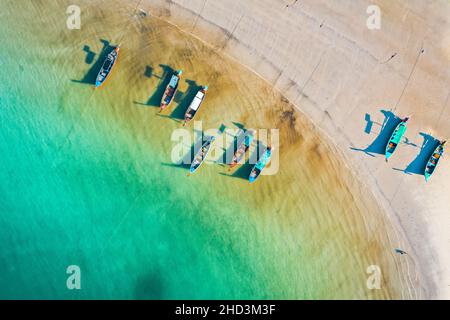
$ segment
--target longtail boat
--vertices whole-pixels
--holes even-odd
[[[193,119],[195,115],[198,111],[205,97],[208,86],[203,86],[197,93],[196,95],[189,106],[185,114],[185,118],[183,126],[184,125],[186,125],[189,121]]]
[[[106,80],[110,74],[117,60],[119,54],[120,46],[118,46],[112,50],[107,56],[97,76],[95,84],[95,88],[97,88],[101,86]]]
[[[206,158],[211,148],[212,144],[215,139],[215,137],[213,136],[209,136],[203,144],[201,148],[197,153],[194,159],[191,164],[190,169],[190,173],[193,173],[199,168]]]
[[[253,139],[254,134],[254,130],[248,130],[245,134],[244,138],[242,142],[238,147],[235,153],[234,154],[232,161],[230,164],[230,169],[239,164],[241,160],[242,160],[250,146]]]
[[[430,158],[425,168],[424,176],[425,176],[426,181],[428,181],[434,172],[439,161],[442,157],[444,150],[444,146],[446,142],[447,141],[443,141],[437,146]]]
[[[397,126],[391,136],[386,146],[385,155],[386,159],[386,163],[388,160],[392,155],[396,149],[406,131],[407,127],[406,123],[410,119],[407,117],[403,119],[402,119],[400,123]]]
[[[182,73],[182,70],[178,70],[177,73],[173,74],[168,85],[167,86],[161,101],[160,108],[160,112],[164,110],[167,106],[168,107],[173,100],[178,88]]]
[[[270,160],[271,152],[271,148],[269,147],[268,146],[263,155],[257,162],[253,168],[250,174],[249,178],[249,182],[252,183],[259,177],[262,171],[267,164]]]

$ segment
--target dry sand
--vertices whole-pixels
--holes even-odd
[[[419,269],[425,284],[425,298],[450,299],[450,252],[448,248],[450,241],[450,211],[447,203],[450,181],[446,176],[450,171],[450,162],[444,158],[430,182],[426,183],[422,175],[402,172],[419,155],[423,140],[422,132],[439,139],[450,137],[450,87],[450,5],[449,1],[335,0],[206,0],[143,0],[138,5],[151,15],[161,18],[198,37],[255,72],[277,89],[327,135],[363,182],[368,185],[391,221],[395,223],[399,233],[409,241],[408,256]],[[381,154],[370,155],[353,149],[365,149],[378,137],[384,118],[381,110],[391,111],[398,116],[412,115],[406,135],[409,142],[401,144],[390,162],[386,164]],[[381,30],[369,30],[366,25],[367,9],[373,3],[381,8]]]

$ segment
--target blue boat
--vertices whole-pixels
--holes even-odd
[[[391,136],[386,146],[385,151],[385,155],[386,163],[388,160],[393,154],[400,142],[406,131],[407,127],[407,121],[410,119],[407,117],[403,119],[402,119],[400,123],[397,126]]]
[[[428,181],[435,170],[439,161],[442,157],[444,150],[444,146],[446,142],[447,141],[443,141],[437,146],[427,163],[424,174],[426,180],[428,183]]]
[[[193,173],[199,168],[206,158],[211,148],[212,144],[216,137],[212,136],[208,136],[203,144],[201,148],[197,153],[194,159],[191,164],[190,169],[190,173]]]
[[[270,161],[271,153],[271,148],[269,147],[268,146],[263,155],[258,161],[253,168],[250,174],[249,178],[249,182],[252,183],[259,177],[262,171],[268,163]]]
[[[118,46],[112,50],[107,56],[97,76],[95,84],[95,88],[97,88],[104,84],[104,83],[110,74],[117,60],[119,54],[120,46]]]

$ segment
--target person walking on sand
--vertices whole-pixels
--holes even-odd
[[[294,0],[293,4],[292,2],[291,5],[292,5],[296,4],[298,0]],[[287,9],[289,6],[289,4],[287,4],[286,7]]]
[[[400,255],[405,255],[408,253],[400,249],[396,248],[395,251],[397,253],[402,254]]]

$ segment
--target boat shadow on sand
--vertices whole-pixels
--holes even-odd
[[[182,157],[178,163],[171,162],[169,163],[161,163],[162,166],[179,168],[181,169],[188,170],[189,172],[191,164],[197,152],[201,147],[203,143],[203,139],[202,137],[196,140],[196,142],[192,144],[190,150]]]
[[[188,85],[188,87],[184,93],[179,91],[177,93],[174,98],[174,102],[178,103],[175,108],[171,113],[169,117],[176,120],[183,120],[186,111],[199,90],[203,87],[199,85],[193,80],[186,79],[185,81]]]
[[[199,90],[203,87],[199,85],[193,80],[186,79],[185,82],[188,83],[188,87],[184,93],[178,89],[174,97],[174,103],[178,104],[176,105],[171,113],[167,115],[159,113],[157,115],[164,118],[169,118],[177,122],[184,120],[185,113],[187,109]],[[163,89],[161,96],[162,99],[162,94],[165,94]],[[173,109],[173,106],[168,107]],[[164,89],[167,85],[163,87]],[[161,99],[158,100],[161,101]],[[169,79],[170,81],[170,76]]]
[[[381,129],[379,133],[373,142],[369,146],[364,149],[350,147],[351,150],[356,151],[360,151],[372,157],[376,156],[373,154],[385,154],[386,146],[393,132],[397,126],[402,120],[390,111],[381,110],[385,118],[381,125]],[[367,121],[367,125],[364,131],[365,133],[370,134],[372,130],[373,122],[370,118],[370,114],[366,114],[365,119]]]
[[[103,47],[98,56],[97,60],[94,62],[95,57],[96,53],[92,51],[88,45],[83,46],[83,50],[86,54],[85,63],[91,66],[87,72],[81,80],[75,80],[73,79],[70,81],[83,84],[94,85],[98,74],[107,56],[116,46],[111,46],[109,41],[102,39],[101,40]]]
[[[221,175],[234,178],[238,178],[246,180],[250,179],[249,178],[249,176],[253,167],[254,166],[247,162],[239,166],[238,169],[233,169],[232,169],[228,171],[233,173],[218,173]]]
[[[245,163],[237,165],[237,169],[228,169],[228,173],[218,173],[221,175],[234,178],[238,178],[246,180],[248,180],[251,172],[258,159],[262,156],[265,151],[265,150],[264,146],[262,142],[258,141],[257,146],[253,152],[249,157],[249,159],[246,159]]]
[[[405,169],[393,168],[393,170],[400,171],[410,175],[415,174],[420,175],[424,175],[425,168],[427,164],[429,159],[436,148],[439,145],[440,141],[428,134],[421,132],[420,134],[423,138],[423,142],[420,148],[419,152],[416,157]]]
[[[219,129],[219,133],[220,131],[231,137],[232,137],[233,141],[229,144],[228,148],[223,148],[223,153],[220,159],[221,160],[220,165],[226,167],[231,163],[238,146],[239,145],[244,141],[245,137],[245,133],[247,130],[242,124],[234,122],[231,123],[237,127],[236,131],[237,131],[235,135],[228,133],[230,132],[225,132],[226,126],[222,124]]]
[[[151,107],[160,107],[161,101],[167,86],[169,83],[171,78],[175,71],[172,67],[162,64],[158,65],[162,69],[162,73],[160,76],[154,73],[154,68],[151,66],[146,66],[144,73],[144,76],[148,78],[152,78],[152,77],[160,79],[155,91],[153,93],[147,100],[145,103],[141,102],[133,101],[134,104]]]

